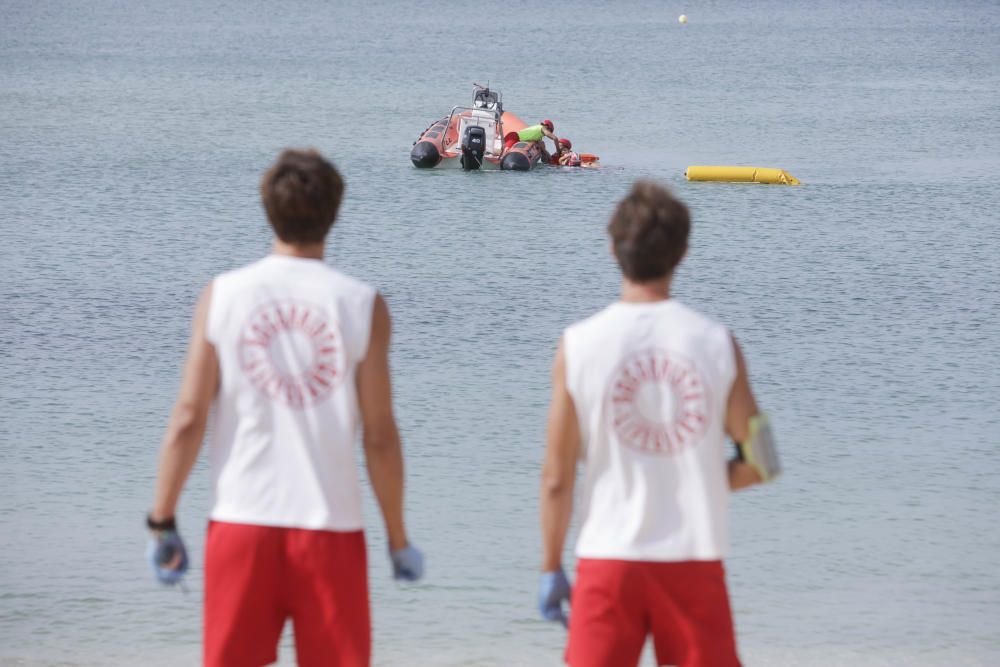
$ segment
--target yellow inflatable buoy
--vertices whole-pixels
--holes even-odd
[[[800,181],[782,169],[772,168],[734,166],[689,166],[685,172],[688,180],[693,181],[708,181],[739,182],[772,184],[799,185]]]

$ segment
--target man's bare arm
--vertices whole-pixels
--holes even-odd
[[[733,344],[736,362],[736,375],[728,399],[726,419],[726,431],[735,443],[744,443],[750,436],[749,419],[759,413],[758,407],[750,385],[745,361],[740,347],[734,337]],[[737,459],[731,459],[728,464],[729,487],[734,491],[763,482],[760,476],[752,466]]]
[[[393,412],[389,359],[391,321],[388,308],[381,295],[376,295],[373,311],[371,331],[367,356],[357,369],[357,391],[363,426],[363,442],[368,473],[385,522],[390,550],[404,549],[408,544],[403,515],[404,471],[401,442]]]
[[[154,501],[150,517],[157,522],[174,517],[178,500],[184,485],[197,458],[205,431],[210,408],[219,387],[219,369],[215,348],[206,338],[206,328],[211,299],[212,285],[204,288],[194,311],[192,333],[179,391],[162,443]]]
[[[541,499],[541,516],[543,547],[542,572],[551,572],[561,569],[561,557],[572,513],[576,468],[581,439],[575,407],[566,385],[564,344],[560,341],[552,371],[553,390],[548,419],[545,459],[542,472]]]
[[[559,150],[559,140],[558,136],[554,134],[554,132],[549,130],[544,124],[541,129],[542,129],[543,137],[547,137],[553,141],[554,147],[554,154],[558,154]],[[544,139],[538,143],[544,148]],[[546,162],[548,159],[546,157]]]

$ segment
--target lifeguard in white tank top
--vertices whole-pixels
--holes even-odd
[[[688,250],[691,216],[686,206],[657,183],[639,181],[617,205],[608,226],[611,248],[622,272],[621,300],[565,330],[555,355],[540,499],[543,552],[538,601],[541,617],[569,625],[566,661],[573,667],[630,667],[638,664],[647,637],[651,636],[657,663],[687,667],[737,667],[739,663],[723,564],[728,548],[728,499],[730,492],[766,481],[780,470],[765,416],[759,414],[739,347],[725,326],[671,298],[673,274]],[[576,579],[572,589],[560,558],[569,528],[578,478],[580,511]],[[740,455],[727,459],[727,436],[740,444]]]
[[[566,329],[564,336],[567,388],[576,407],[581,433],[581,525],[576,553],[583,558],[662,561],[715,560],[725,557],[728,541],[727,507],[729,493],[724,423],[727,400],[736,371],[732,339],[726,328],[673,299],[646,303],[617,302],[596,315]]]
[[[394,580],[418,581],[424,573],[424,556],[408,539],[404,514],[404,465],[402,445],[393,410],[389,356],[392,325],[388,304],[373,288],[324,264],[326,240],[335,222],[344,191],[344,180],[333,164],[312,148],[284,150],[261,178],[261,203],[274,234],[271,256],[217,277],[202,291],[192,319],[192,333],[174,411],[164,434],[153,505],[145,523],[150,532],[146,557],[158,581],[177,584],[190,564],[176,521],[177,504],[211,420],[210,457],[213,501],[205,545],[202,662],[206,667],[273,664],[278,658],[277,649],[287,619],[294,625],[296,659],[300,665],[368,666],[372,658],[367,551],[363,524],[356,444],[363,450],[368,477],[385,526],[388,558]]]
[[[211,519],[234,523],[343,531],[362,530],[361,495],[354,449],[360,424],[354,372],[367,351],[375,290],[316,259],[272,255],[246,267],[218,276],[214,281],[206,335],[217,351],[222,381],[216,400],[210,452],[214,497]]]

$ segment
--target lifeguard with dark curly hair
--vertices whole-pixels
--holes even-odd
[[[728,549],[728,499],[731,491],[770,480],[781,471],[766,417],[758,409],[740,347],[726,327],[671,297],[674,270],[687,252],[690,217],[686,206],[657,184],[639,181],[617,206],[607,230],[622,274],[621,300],[566,329],[556,351],[541,489],[542,558],[539,606],[543,618],[569,624],[566,660],[571,667],[634,667],[650,635],[659,665],[739,667],[723,561]],[[578,568],[572,594],[560,561],[572,511],[577,468],[582,469],[578,496],[583,507],[576,550]],[[726,434],[738,444],[735,455],[727,459]],[[571,600],[569,617],[563,606]]]
[[[325,240],[340,207],[345,184],[337,170],[315,150],[283,152],[261,181],[262,202],[274,234],[271,254],[249,265],[218,275],[204,290],[195,309],[192,336],[178,396],[162,445],[154,502],[146,523],[151,533],[148,555],[154,574],[165,584],[177,583],[188,567],[188,557],[174,517],[179,497],[198,454],[211,410],[213,417],[209,450],[213,497],[205,554],[203,665],[210,667],[271,664],[277,660],[277,647],[286,619],[293,622],[298,666],[334,665],[368,667],[371,654],[367,559],[355,442],[360,431],[367,469],[384,520],[392,572],[397,579],[416,580],[423,574],[423,556],[408,540],[403,511],[403,455],[392,407],[389,365],[390,317],[386,303],[374,288],[324,263]]]

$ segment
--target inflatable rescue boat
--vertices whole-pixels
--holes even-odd
[[[455,106],[449,115],[431,124],[414,143],[409,157],[416,168],[460,168],[466,170],[506,170],[529,171],[541,162],[541,148],[537,142],[519,142],[505,150],[504,139],[507,133],[518,131],[526,127],[526,123],[512,113],[503,111],[501,93],[476,84],[472,107]]]

